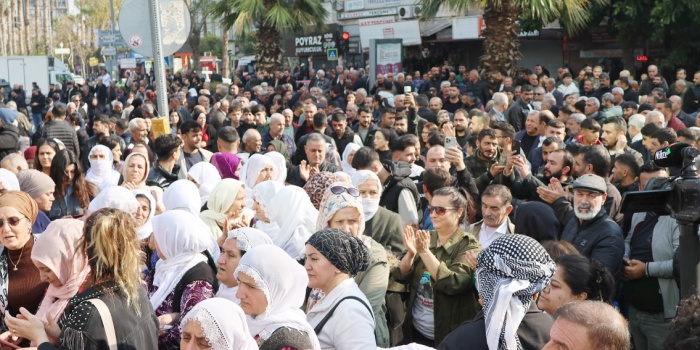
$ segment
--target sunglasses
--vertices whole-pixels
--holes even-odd
[[[9,217],[5,220],[1,219],[0,220],[0,228],[4,227],[5,223],[6,220],[7,222],[8,224],[13,227],[17,226],[19,223],[24,217]]]
[[[444,207],[428,205],[427,209],[430,215],[434,212],[439,216],[445,215],[448,210],[456,210],[460,208],[452,207]]]
[[[330,188],[332,194],[338,195],[343,194],[341,193],[346,192],[350,195],[354,197],[358,197],[361,195],[360,194],[359,190],[353,187],[335,186],[331,187]]]

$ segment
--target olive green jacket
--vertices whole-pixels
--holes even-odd
[[[443,246],[439,246],[437,231],[430,231],[431,236],[429,249],[436,257],[440,263],[437,276],[431,276],[433,285],[435,343],[435,347],[452,331],[466,321],[471,321],[481,309],[478,299],[478,294],[473,281],[473,271],[466,266],[465,252],[470,250],[477,254],[481,251],[481,246],[475,237],[458,228]],[[402,276],[398,267],[393,269],[392,274],[397,280],[410,283],[410,295],[404,328],[405,341],[411,342],[413,329],[412,310],[416,295],[416,290],[423,273],[426,269],[419,255],[416,255],[411,269],[406,276]]]

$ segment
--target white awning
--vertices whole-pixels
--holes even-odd
[[[420,32],[422,37],[426,37],[431,36],[437,33],[442,30],[452,26],[452,21],[448,19],[441,19],[437,20],[420,21]]]

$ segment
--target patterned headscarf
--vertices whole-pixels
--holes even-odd
[[[518,234],[502,235],[477,256],[476,285],[480,295],[483,299],[483,305],[486,327],[486,336],[489,349],[494,350],[523,350],[517,334],[518,328],[532,302],[533,294],[543,290],[550,282],[556,267],[554,262],[542,246],[532,238]]]
[[[335,175],[330,172],[319,172],[310,177],[306,184],[303,187],[306,192],[309,196],[314,207],[318,209],[323,198],[324,192],[331,184],[337,181]]]
[[[327,228],[313,234],[306,243],[314,247],[331,262],[332,265],[342,272],[354,277],[358,272],[365,271],[369,266],[370,258],[369,251],[365,245],[359,238],[351,236],[340,229],[331,228]]]

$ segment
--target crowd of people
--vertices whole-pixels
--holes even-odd
[[[625,70],[612,78],[603,67],[584,66],[578,73],[561,66],[554,75],[540,65],[488,85],[476,71],[447,63],[424,72],[383,74],[368,82],[368,69],[307,68],[308,84],[297,82],[298,69],[244,74],[236,70],[232,85],[210,83],[187,71],[170,76],[162,93],[168,94],[167,131],[156,132],[156,90],[152,73],[113,80],[106,72],[82,86],[69,81],[46,92],[34,85],[28,94],[20,84],[0,93],[0,309],[0,348],[77,349],[420,349],[689,349],[698,344],[697,295],[681,302],[678,277],[679,226],[672,217],[620,211],[624,192],[656,190],[654,179],[676,176],[682,169],[658,167],[652,160],[654,152],[678,142],[700,147],[700,71],[688,82],[681,68],[670,85],[653,65],[639,79]]]

